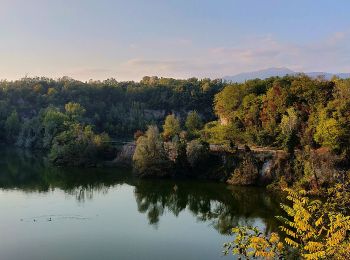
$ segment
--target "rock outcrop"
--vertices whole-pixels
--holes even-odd
[[[129,142],[131,143],[124,144],[121,148],[117,154],[116,158],[113,161],[113,163],[117,164],[121,165],[119,164],[130,166],[132,165],[132,159],[136,148],[136,144],[133,142]]]

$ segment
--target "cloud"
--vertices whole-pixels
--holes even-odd
[[[215,61],[220,60],[225,62],[233,71],[229,72],[225,68],[226,73],[235,73],[255,69],[260,69],[270,67],[290,67],[288,68],[308,71],[313,70],[342,70],[348,68],[347,64],[349,64],[350,38],[348,33],[344,32],[337,32],[320,41],[302,44],[298,43],[278,41],[271,36],[256,38],[255,37],[240,43],[240,46],[226,47],[217,47],[209,50],[211,60]]]
[[[290,43],[285,43],[275,40],[270,36],[263,38],[253,38],[242,44],[243,46],[239,47],[225,48],[215,48],[210,50],[213,59],[219,59],[224,60],[232,66],[236,70],[241,70],[238,68],[257,69],[263,67],[275,66],[279,66],[294,65],[294,62],[289,61],[295,61],[299,54],[300,50],[298,47]],[[289,64],[284,64],[287,62]]]
[[[187,78],[192,77],[197,77],[201,78],[206,77],[217,78],[242,72],[262,69],[270,67],[287,67],[293,70],[306,72],[313,71],[340,72],[350,72],[350,40],[349,33],[345,32],[337,32],[319,41],[300,43],[283,41],[268,35],[261,37],[252,37],[229,45],[198,49],[191,41],[183,43],[191,45],[187,48],[183,49],[181,53],[173,53],[170,46],[163,46],[167,54],[158,55],[154,49],[147,52],[142,52],[132,58],[127,59],[109,68],[86,68],[74,71],[73,75],[82,78],[99,78],[115,77],[119,80],[138,80],[147,75],[149,76],[156,75],[162,77]],[[150,58],[143,56],[147,54]]]
[[[335,44],[341,41],[346,38],[347,34],[346,32],[335,32],[334,34],[330,36],[329,41],[330,44]]]
[[[152,76],[180,78],[203,77],[217,78],[244,72],[272,67],[287,67],[293,70],[307,72],[314,71],[337,72],[350,72],[350,32],[336,32],[321,40],[305,42],[291,41],[284,41],[271,35],[249,37],[232,43],[219,46],[204,46],[185,38],[171,41],[164,41],[155,45],[133,44],[126,46],[124,57],[113,58],[109,52],[104,56],[98,55],[74,62],[71,67],[67,66],[60,70],[63,63],[55,63],[55,66],[37,67],[31,67],[31,71],[26,69],[28,65],[21,60],[22,68],[21,76],[28,72],[31,75],[44,75],[58,77],[65,75],[81,80],[115,78],[119,80],[140,80],[144,75]],[[18,70],[18,64],[9,64]],[[17,78],[17,74],[12,77]]]
[[[134,58],[128,60],[120,65],[118,68],[118,73],[122,79],[134,79],[138,80],[147,75],[150,76],[157,75],[155,76],[172,77],[184,77],[184,74],[190,73],[191,69],[190,65],[187,61],[183,60],[158,60],[138,58]]]

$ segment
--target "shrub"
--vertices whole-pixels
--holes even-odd
[[[175,136],[180,134],[181,131],[180,122],[178,118],[176,118],[176,116],[172,114],[173,115],[168,115],[165,120],[165,122],[163,126],[163,135],[165,139],[169,139],[175,137]]]
[[[227,183],[234,185],[251,185],[256,184],[257,180],[259,176],[259,173],[256,160],[251,156],[247,155],[245,155],[239,165],[234,171],[232,175],[227,181]]]
[[[49,156],[50,161],[56,165],[81,166],[95,166],[100,159],[102,159],[104,153],[109,147],[109,143],[108,145],[109,138],[107,134],[102,134],[98,135],[93,132],[91,126],[83,126],[77,123],[75,123],[70,126],[68,130],[62,132],[56,136],[53,140],[53,145],[50,151]]]
[[[209,145],[198,140],[192,140],[187,144],[186,151],[187,159],[189,163],[192,168],[197,168],[201,165],[206,165],[206,162],[209,156]]]

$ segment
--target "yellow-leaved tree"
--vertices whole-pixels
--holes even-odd
[[[327,200],[323,201],[309,198],[306,191],[295,191],[291,189],[285,189],[288,194],[287,198],[292,205],[281,204],[282,209],[287,213],[286,217],[276,217],[284,224],[280,227],[286,236],[282,243],[277,234],[273,233],[268,237],[264,236],[257,228],[247,227],[237,227],[232,230],[235,235],[235,240],[224,245],[226,255],[230,250],[235,255],[248,259],[257,257],[261,257],[267,259],[285,259],[288,255],[287,250],[296,249],[301,259],[350,259],[350,216],[348,215],[349,205],[349,193],[348,184],[338,184],[328,190]]]
[[[244,226],[232,228],[232,231],[235,235],[234,241],[224,244],[224,254],[228,255],[231,250],[233,255],[237,255],[241,258],[249,259],[253,259],[258,257],[261,258],[273,259],[283,257],[284,246],[279,237],[277,233],[271,233],[269,237],[264,236],[262,232],[256,227]]]
[[[301,256],[306,259],[341,259],[350,258],[350,244],[349,240],[350,222],[350,216],[345,215],[336,209],[335,204],[332,207],[330,199],[325,202],[308,198],[305,191],[294,191],[291,189],[287,189],[288,194],[287,199],[294,203],[291,207],[282,203],[282,207],[289,217],[278,217],[282,222],[281,230],[286,233],[285,242],[290,246],[298,250]]]

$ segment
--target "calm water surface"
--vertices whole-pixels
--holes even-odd
[[[28,260],[47,259],[225,259],[232,259],[222,256],[222,244],[230,240],[229,231],[231,227],[238,225],[258,225],[267,232],[276,229],[276,223],[273,216],[277,214],[278,201],[259,188],[239,188],[217,183],[200,181],[148,180],[141,180],[134,178],[129,170],[121,169],[61,169],[49,167],[42,158],[22,151],[2,150],[0,154],[0,259],[24,259]]]

